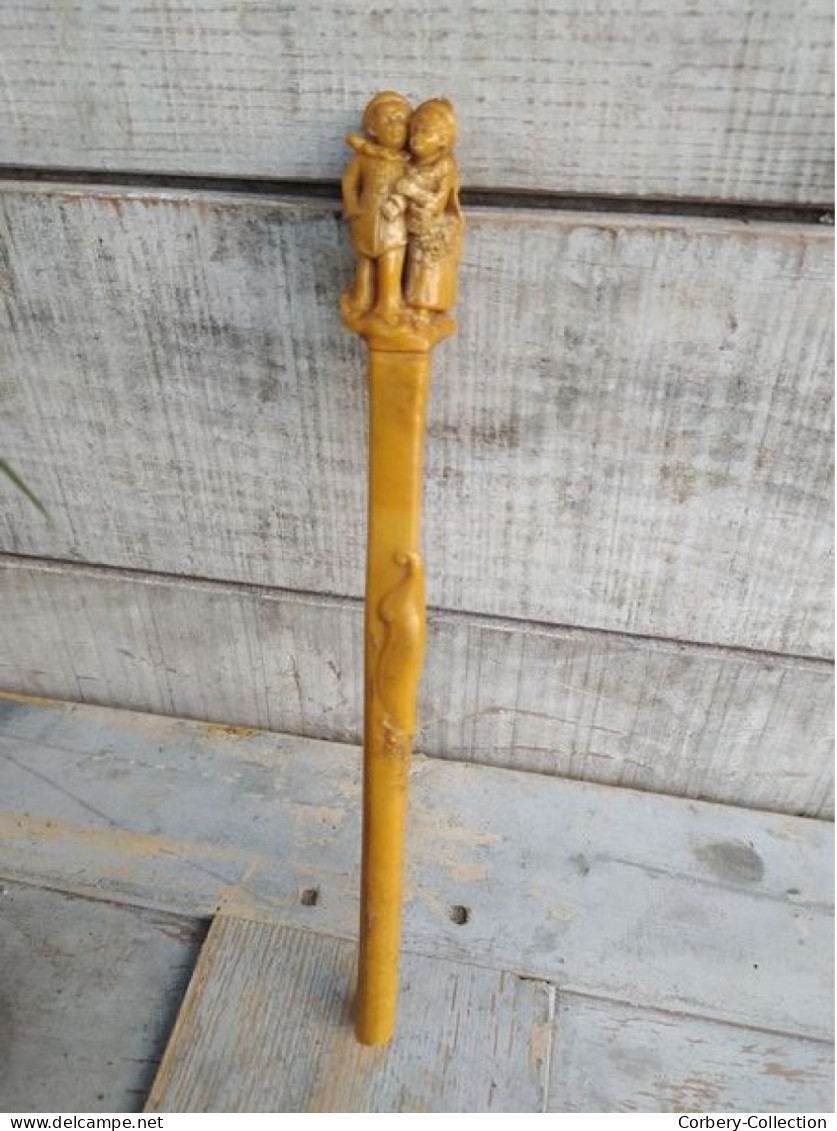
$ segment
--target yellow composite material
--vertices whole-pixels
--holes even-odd
[[[432,99],[413,110],[403,96],[387,90],[375,96],[363,112],[363,134],[347,138],[354,152],[343,178],[343,205],[358,263],[354,288],[341,297],[344,323],[367,340],[370,416],[367,574],[365,613],[364,751],[363,833],[359,965],[355,1028],[358,1041],[372,1045],[388,1041],[394,1029],[397,1004],[404,826],[410,758],[416,722],[416,698],[425,642],[425,610],[420,523],[424,436],[432,346],[456,328],[447,311],[455,302],[463,223],[459,202],[459,171],[451,152],[457,129],[452,108],[446,99]]]

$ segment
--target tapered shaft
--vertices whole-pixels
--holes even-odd
[[[450,313],[457,299],[457,270],[462,248],[463,219],[459,201],[460,172],[452,152],[457,130],[453,107],[446,98],[431,98],[413,110],[405,96],[387,89],[376,94],[363,109],[363,134],[349,134],[346,140],[353,152],[341,182],[343,207],[356,257],[355,286],[341,295],[340,308],[345,325],[365,339],[369,348],[370,426],[369,515],[365,619],[364,780],[360,943],[355,1035],[364,1044],[382,1044],[392,1036],[396,1015],[404,830],[409,768],[416,717],[416,699],[425,639],[423,575],[419,538],[425,415],[432,347],[456,329]]]
[[[369,387],[370,393],[368,537],[365,626],[364,785],[359,975],[356,1008],[356,1036],[365,1045],[387,1042],[395,1024],[397,994],[404,829],[409,766],[416,715],[416,695],[424,649],[425,621],[423,578],[419,541],[424,436],[430,352],[391,352],[372,348],[369,352]]]

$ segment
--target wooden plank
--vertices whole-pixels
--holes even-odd
[[[509,6],[497,0],[372,8],[358,0],[279,4],[202,1],[103,6],[95,0],[40,0],[0,8],[4,82],[0,88],[0,114],[4,123],[0,160],[7,164],[297,178],[336,178],[344,157],[342,136],[357,126],[360,109],[373,91],[391,80],[417,99],[444,93],[454,98],[463,127],[460,156],[470,184],[585,193],[775,201],[828,201],[832,192],[832,10],[826,0],[773,0],[768,4],[730,0],[708,6],[673,0],[664,7],[644,2],[579,4],[554,0],[547,6],[523,0]]]
[[[146,1110],[455,1111],[540,1110],[548,1061],[551,1065],[550,1111],[830,1110],[832,1050],[827,1044],[562,994],[551,1036],[552,986],[497,971],[411,955],[405,956],[401,1015],[396,1042],[382,1054],[356,1046],[347,1023],[355,960],[353,944],[311,933],[219,916],[203,949]],[[203,932],[197,921],[6,882],[2,894],[4,924],[0,978],[6,1005],[2,1025],[7,1056],[0,1088],[0,1099],[8,1110],[140,1111]]]
[[[562,989],[818,1038],[830,1034],[833,877],[833,827],[819,822],[550,778],[539,775],[416,757],[412,776],[404,930],[407,949],[556,981]],[[82,706],[19,702],[4,700],[0,793],[8,810],[0,817],[0,874],[200,915],[221,906],[227,913],[356,938],[361,758],[354,747]]]
[[[544,983],[489,969],[405,954],[399,1025],[389,1046],[367,1049],[355,1041],[350,1018],[356,948],[350,942],[274,925],[243,921],[223,915],[215,919],[145,1109],[150,1112],[476,1112],[543,1111],[546,1090],[553,990]]]
[[[132,907],[82,899],[69,895],[5,882],[1,891],[3,928],[0,932],[0,1037],[3,1049],[3,1070],[0,1074],[0,1107],[7,1112],[141,1112],[206,930],[198,920]]]
[[[811,816],[833,814],[833,668],[826,662],[516,622],[430,610],[427,660],[421,686],[416,749],[424,754]],[[360,601],[8,557],[0,562],[4,630],[0,636],[0,687],[34,694],[355,743],[360,742],[362,611]]]
[[[548,1111],[559,1112],[830,1112],[833,1107],[834,1079],[834,1049],[828,1044],[699,1020],[685,1016],[638,1010],[615,1003],[559,994],[552,1054]]]
[[[831,567],[832,236],[817,227],[486,210],[470,215],[461,333],[440,350],[429,422],[425,545],[430,605],[463,611],[812,656],[830,655]],[[52,526],[6,487],[0,550],[353,596],[363,592],[366,405],[360,345],[341,329],[334,304],[338,281],[350,273],[348,241],[330,205],[235,197],[22,188],[0,192],[0,234],[10,255],[0,361],[5,383],[2,448],[51,509]]]

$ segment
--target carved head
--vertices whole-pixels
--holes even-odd
[[[420,161],[430,160],[450,150],[456,138],[456,123],[453,108],[450,102],[443,97],[426,101],[418,107],[411,119],[409,133],[410,139],[409,143],[412,154]]]
[[[401,150],[406,145],[411,110],[411,106],[403,96],[393,91],[384,91],[375,95],[366,106],[363,116],[363,128],[367,137],[390,149]]]

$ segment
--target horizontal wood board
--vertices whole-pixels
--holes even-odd
[[[420,689],[416,749],[424,754],[805,815],[833,815],[833,670],[830,663],[430,610],[428,650]],[[362,606],[361,601],[40,561],[0,557],[0,591],[3,609],[0,637],[0,688],[69,700],[266,729],[349,743],[360,742],[362,713]]]
[[[398,1023],[390,1046],[374,1050],[357,1045],[351,1029],[355,944],[308,932],[220,915],[214,921],[146,1108],[150,1112],[192,1111],[407,1112],[829,1111],[833,1089],[833,1053],[827,1044],[558,993],[550,984],[500,971],[404,953]]]
[[[0,886],[0,1047],[2,1051],[0,1106],[4,1112],[141,1112],[205,935],[206,924],[195,919],[6,882]]]
[[[407,954],[402,961],[403,990],[397,1035],[390,1045],[373,1049],[357,1044],[350,1023],[355,943],[273,925],[243,921],[223,915],[215,919],[145,1110],[152,1112],[471,1112],[542,1111],[547,1082],[553,991],[547,984],[491,969]]]
[[[831,1113],[834,1105],[834,1049],[827,1044],[659,1012],[632,1009],[617,1003],[559,994],[552,1047],[550,1087],[547,1110],[558,1112],[797,1112]]]
[[[499,769],[415,757],[412,776],[405,890],[405,949],[553,981],[559,989],[819,1039],[832,1034],[833,828],[826,823],[671,798]],[[214,910],[355,939],[357,922],[360,757],[354,747],[89,707],[6,700],[3,704],[0,839],[0,875],[201,916]]]
[[[429,602],[441,608],[812,656],[831,654],[832,234],[815,226],[477,210],[470,215],[459,336],[438,349],[428,432],[425,539]],[[0,246],[5,248],[0,445],[51,510],[51,525],[6,486],[0,545],[4,551],[353,596],[363,593],[366,396],[363,346],[339,326],[335,297],[351,271],[348,240],[330,205],[258,198],[16,187],[0,192]]]
[[[449,1111],[498,1110],[609,1111],[633,1110],[828,1111],[830,1103],[832,1050],[823,1043],[560,993],[547,983],[443,959],[404,954],[399,1021],[393,1045],[388,1050],[366,1050],[355,1044],[350,1026],[356,948],[351,941],[220,915],[204,945],[146,1110],[216,1110]],[[141,1111],[205,929],[198,920],[7,882],[0,885],[4,1067],[0,1097],[6,1111]]]
[[[33,0],[0,6],[1,116],[0,162],[12,165],[312,179],[336,178],[346,157],[342,135],[357,127],[363,103],[378,88],[395,85],[417,100],[445,93],[455,100],[461,123],[460,153],[467,184],[572,193],[818,203],[833,199],[833,12],[826,0],[724,1],[702,5],[676,0],[662,6],[645,0],[604,0],[582,5],[563,0],[544,5],[530,0],[371,6],[359,0],[277,4],[214,0],[112,5],[95,0]]]

